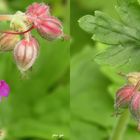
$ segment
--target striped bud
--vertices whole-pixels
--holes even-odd
[[[29,40],[24,39],[19,42],[16,46],[14,50],[14,57],[18,67],[21,72],[27,71],[27,70],[31,68],[35,61],[38,55],[39,47],[39,45],[36,39],[32,37],[31,36]]]
[[[49,6],[43,3],[34,3],[28,7],[26,11],[26,15],[30,15],[28,16],[35,18],[39,17],[48,16],[50,15],[50,10]]]
[[[35,26],[38,25],[38,20],[41,18],[46,19],[47,16],[50,16],[50,10],[49,6],[43,3],[34,3],[28,7],[25,14],[26,14],[27,17],[29,21],[33,23]]]
[[[136,92],[138,93],[135,93],[132,99],[129,107],[130,109],[130,111],[135,120],[138,121],[138,129],[140,132],[140,92]]]
[[[9,51],[13,50],[15,46],[20,39],[19,35],[4,33],[3,32],[0,36],[0,51]]]
[[[131,85],[127,85],[123,87],[118,90],[116,94],[115,105],[115,109],[124,108],[128,107],[129,102],[130,104],[131,99],[135,92],[134,88],[135,90],[135,86]]]
[[[61,23],[57,18],[53,17],[45,17],[47,18],[43,20],[43,19],[38,20],[38,23],[36,27],[38,32],[41,36],[42,37],[48,40],[54,40],[58,38],[61,38],[63,35],[63,28]]]

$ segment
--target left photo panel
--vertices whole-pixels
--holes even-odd
[[[0,140],[70,140],[70,105],[69,86],[70,80],[69,76],[70,66],[70,53],[69,49],[70,45],[70,7],[69,0],[31,0],[27,1],[21,0],[0,0]]]

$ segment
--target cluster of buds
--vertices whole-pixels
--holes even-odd
[[[140,90],[139,92],[140,88],[140,73],[138,72],[132,72],[134,73],[130,73],[126,75],[123,74],[127,80],[127,84],[125,85],[116,92],[115,105],[114,104],[115,108],[117,114],[121,109],[125,109],[128,108],[133,117],[138,123],[138,129],[140,132]]]
[[[36,29],[40,36],[45,39],[51,41],[64,37],[62,23],[55,17],[51,15],[49,6],[43,3],[32,3],[34,4],[30,5],[24,13],[20,11],[17,12],[13,15],[0,15],[0,21],[10,21],[10,30],[8,31],[0,31],[0,51],[5,51],[3,52],[9,51],[13,51],[15,61],[17,65],[17,66],[21,72],[24,72],[31,68],[35,61],[38,55],[39,51],[39,44],[36,38],[32,36],[31,31],[34,29]]]

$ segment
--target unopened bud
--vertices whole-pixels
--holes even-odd
[[[20,11],[19,11],[14,14],[10,23],[10,28],[16,31],[21,32],[26,30],[29,29],[30,26],[31,28],[32,24],[27,17],[26,14]]]
[[[14,57],[18,67],[19,68],[21,72],[27,71],[30,67],[31,68],[35,61],[38,55],[39,47],[39,45],[36,39],[32,37],[31,36],[29,40],[24,39],[19,42],[16,46],[14,50]]]
[[[26,13],[26,15],[30,16],[31,19],[34,18],[46,16],[49,16],[50,15],[50,11],[49,6],[43,3],[34,3],[28,7]]]
[[[128,107],[129,102],[130,104],[131,99],[134,94],[135,90],[134,91],[135,87],[136,86],[131,85],[127,85],[123,87],[118,90],[116,94],[115,105],[115,109],[119,110],[117,109],[122,108],[124,108]]]
[[[130,72],[132,73],[128,73],[127,76],[126,74],[128,82],[131,84],[136,85],[137,83],[140,79],[140,72]]]
[[[44,38],[48,40],[53,40],[59,38],[61,38],[63,35],[63,28],[61,23],[57,18],[53,17],[48,17],[44,20],[38,20],[38,24],[36,28],[37,28],[39,34]]]
[[[129,107],[130,107],[130,111],[135,120],[138,121],[138,129],[140,132],[140,92],[136,92],[138,93],[135,93],[132,99]]]
[[[3,32],[0,36],[0,51],[9,51],[13,50],[15,46],[20,39],[19,35],[4,33]]]
[[[43,3],[34,3],[28,7],[26,13],[25,13],[29,21],[33,23],[35,27],[36,26],[39,24],[40,18],[44,19],[43,20],[47,18],[49,15],[50,17],[50,10],[49,6]]]

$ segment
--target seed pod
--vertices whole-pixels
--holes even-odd
[[[42,37],[46,39],[51,41],[52,40],[56,40],[54,39],[61,38],[63,35],[63,30],[61,22],[56,18],[54,17],[48,17],[44,20],[42,19],[38,20],[38,23],[36,27],[38,32],[41,36]]]
[[[4,33],[3,32],[0,36],[0,51],[9,51],[13,50],[15,46],[20,39],[19,35]]]
[[[2,97],[7,97],[9,95],[10,89],[9,85],[3,80],[0,80],[0,99],[1,101]]]
[[[31,68],[35,61],[38,55],[39,49],[39,45],[36,39],[32,37],[31,36],[29,40],[24,39],[19,42],[16,46],[14,50],[14,57],[18,67],[21,72],[27,71],[30,67]]]
[[[130,104],[131,99],[135,92],[135,86],[131,85],[127,85],[123,87],[118,90],[116,94],[115,105],[115,109],[119,110],[117,109],[121,108],[124,108],[128,107],[129,102]]]
[[[135,96],[133,96],[129,107],[130,109],[130,111],[135,120],[138,121],[138,130],[140,130],[140,93],[138,90],[138,92],[133,95]]]

